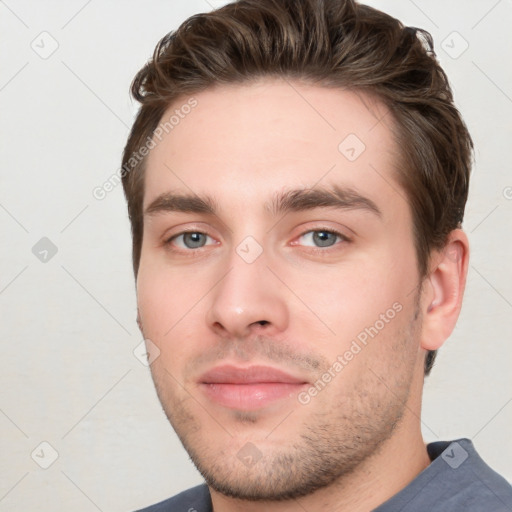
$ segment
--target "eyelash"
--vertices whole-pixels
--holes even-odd
[[[342,243],[350,243],[351,239],[339,231],[331,228],[326,228],[318,227],[318,228],[306,230],[297,236],[295,240],[299,239],[310,233],[326,232],[336,236],[336,237],[340,239],[331,246],[322,247],[314,246],[303,246],[307,247],[307,251],[315,253],[324,254],[329,253]],[[172,248],[170,249],[190,257],[193,257],[204,250],[205,246],[197,248],[184,249],[173,247],[172,242],[179,237],[188,233],[195,233],[204,235],[210,238],[214,238],[203,231],[191,229],[173,235],[164,242],[164,246]],[[299,245],[298,243],[293,243],[294,246]]]

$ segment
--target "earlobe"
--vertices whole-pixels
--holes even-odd
[[[466,234],[458,228],[450,233],[446,246],[432,257],[433,266],[429,275],[425,280],[422,300],[423,316],[422,336],[421,347],[426,350],[436,350],[440,348],[453,331],[462,306],[462,300],[465,287],[469,256],[469,244]]]

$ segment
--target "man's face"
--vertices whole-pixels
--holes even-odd
[[[418,273],[410,210],[394,175],[396,148],[390,129],[391,117],[384,107],[352,92],[269,80],[254,84],[213,88],[194,96],[198,104],[152,149],[147,162],[144,203],[144,235],[137,284],[139,313],[144,334],[161,352],[150,368],[164,410],[188,452],[212,488],[228,495],[248,499],[283,499],[307,494],[366,464],[388,438],[415,421],[411,409],[418,413],[424,351],[420,350],[421,317],[418,313]],[[171,106],[163,122],[186,101]]]

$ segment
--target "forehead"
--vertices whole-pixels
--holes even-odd
[[[255,83],[214,87],[193,96],[193,103],[187,96],[175,102],[162,117],[160,137],[153,137],[155,145],[148,156],[146,169],[144,207],[160,193],[170,190],[186,193],[209,194],[220,198],[227,197],[250,201],[260,198],[263,203],[273,191],[299,187],[311,187],[317,184],[346,186],[376,196],[397,196],[398,185],[394,177],[396,146],[391,129],[392,117],[384,104],[363,93],[289,81],[267,79]],[[184,107],[192,103],[194,108]]]

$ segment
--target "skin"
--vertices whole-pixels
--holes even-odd
[[[158,211],[145,215],[143,243],[137,285],[139,320],[143,335],[158,347],[161,355],[150,365],[157,392],[170,422],[209,485],[215,511],[237,511],[340,510],[365,511],[375,508],[402,489],[430,464],[420,426],[425,351],[439,348],[451,333],[460,310],[468,261],[468,242],[462,230],[453,231],[444,250],[432,254],[430,272],[423,280],[418,273],[410,210],[394,174],[397,150],[391,130],[391,117],[383,105],[360,94],[301,83],[267,79],[249,84],[215,87],[195,95],[198,106],[152,149],[147,161],[144,204],[145,210],[163,192],[213,198],[216,212]],[[198,380],[204,372],[220,364],[273,366],[301,378],[309,390],[367,327],[374,325],[395,303],[401,310],[304,406],[296,393],[253,411],[226,407],[210,399]],[[266,205],[277,194],[293,189],[321,189],[335,186],[347,188],[373,201],[381,214],[362,208],[323,207],[275,214]],[[351,162],[337,148],[348,134],[356,134],[366,149]],[[249,235],[258,243],[262,253],[249,264],[236,249]],[[189,249],[191,235],[179,236],[185,230],[207,234],[194,236],[204,246]],[[186,97],[169,107],[169,113],[187,101]],[[321,237],[332,245],[317,247]],[[253,456],[250,465],[239,453]],[[240,246],[253,252],[257,245]],[[324,234],[331,229],[343,236]]]

